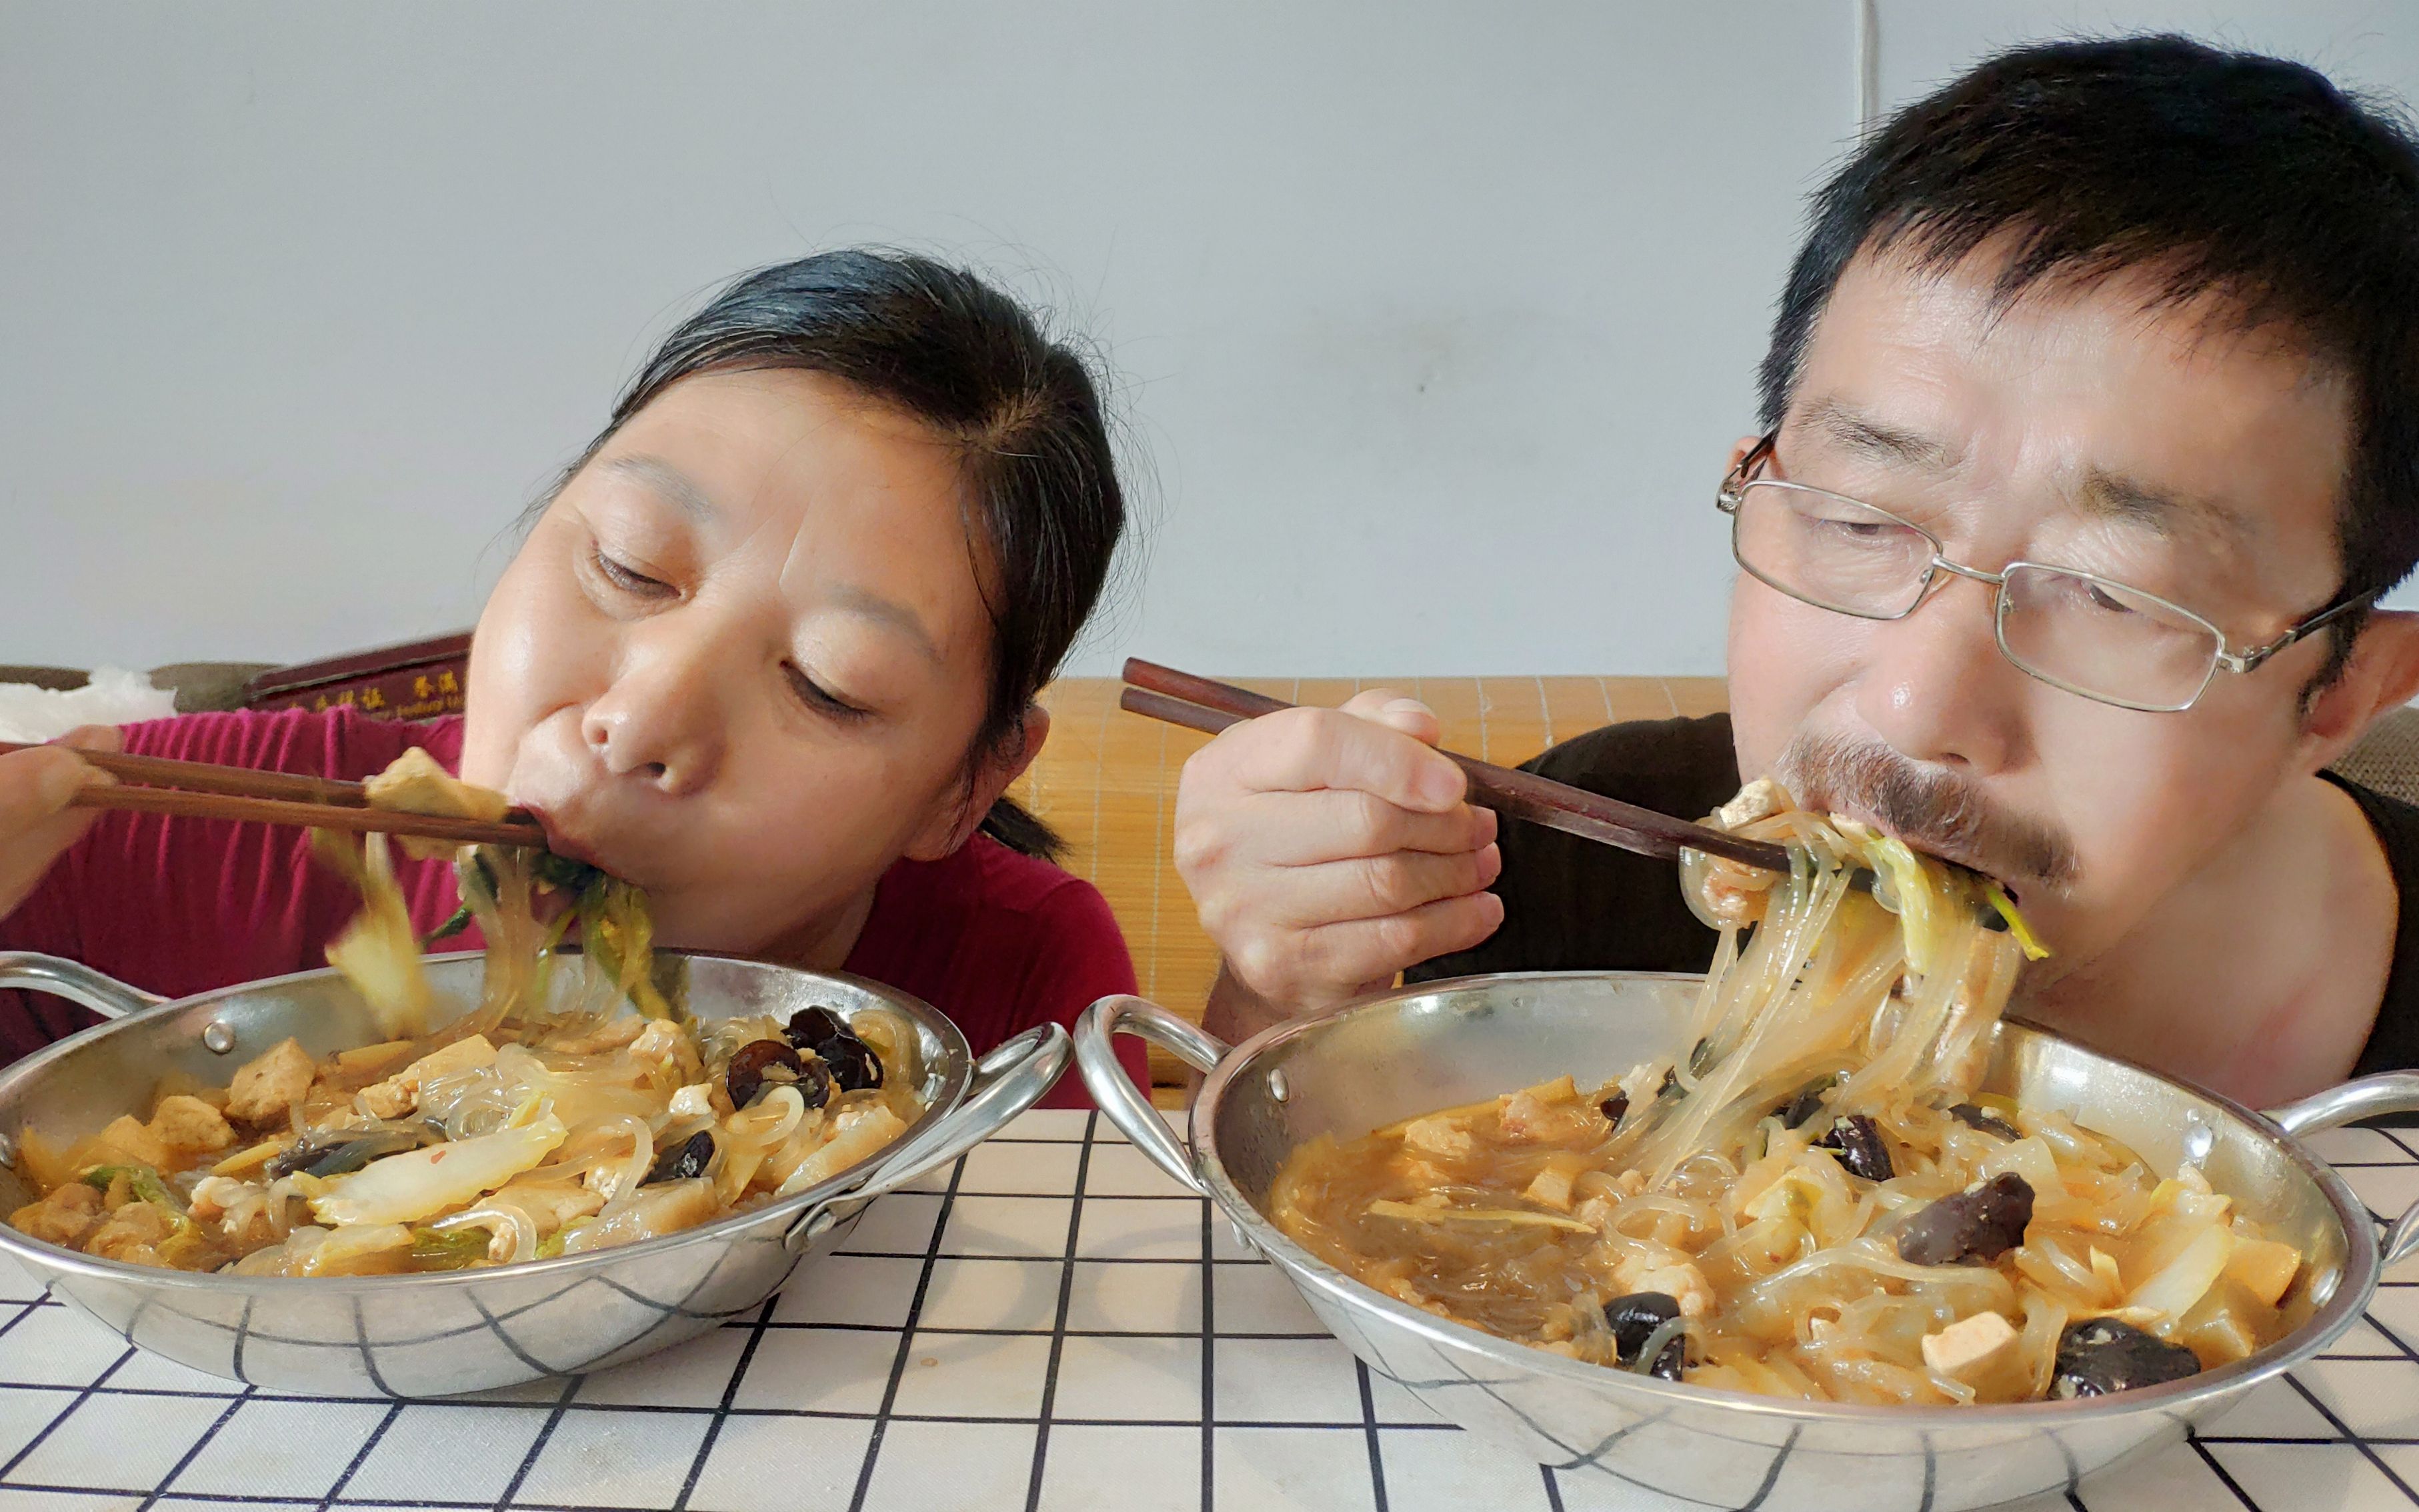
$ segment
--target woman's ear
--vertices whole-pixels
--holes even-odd
[[[2303,729],[2318,758],[2312,771],[2333,764],[2361,739],[2377,718],[2411,702],[2419,692],[2419,611],[2372,610],[2363,624],[2351,656],[2338,678],[2310,698]]]
[[[954,853],[971,838],[1005,790],[1027,769],[1046,743],[1051,722],[1049,713],[1038,704],[1028,705],[1011,739],[985,749],[968,776],[961,795],[963,802],[945,810],[906,848],[906,858],[926,861],[941,859]]]

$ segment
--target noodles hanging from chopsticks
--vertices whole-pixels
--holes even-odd
[[[1322,1137],[1297,1149],[1271,1186],[1271,1215],[1287,1235],[1371,1287],[1434,1312],[1562,1354],[1693,1383],[1786,1396],[1871,1403],[1971,1403],[2091,1394],[2155,1383],[2247,1354],[2283,1334],[2308,1299],[2289,1294],[2302,1259],[2187,1166],[2163,1178],[2120,1143],[1980,1090],[1998,1019],[2035,942],[1996,886],[1853,822],[1795,810],[1778,787],[1757,783],[1715,818],[1733,832],[1788,847],[1787,876],[1687,853],[1682,880],[1692,907],[1722,935],[1672,1051],[1584,1095],[1568,1076],[1468,1107],[1437,1111],[1341,1144]]]

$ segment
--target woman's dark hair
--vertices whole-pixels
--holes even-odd
[[[683,378],[711,372],[799,370],[829,375],[923,423],[958,448],[967,485],[970,536],[989,557],[992,677],[976,754],[1014,740],[1039,689],[1049,681],[1101,595],[1124,523],[1125,508],[1099,390],[1083,355],[1049,335],[1023,306],[969,271],[917,255],[843,249],[749,272],[732,283],[665,339],[620,397],[605,429],[563,476],[576,473],[629,418]],[[1065,844],[1043,822],[1004,797],[984,817],[982,831],[1026,854],[1056,860]]]
[[[2149,273],[2165,304],[2217,295],[2226,316],[2242,329],[2281,328],[2349,383],[2353,434],[2336,525],[2345,595],[2385,591],[2419,565],[2419,140],[2389,106],[2349,97],[2314,69],[2274,57],[2224,51],[2171,35],[2033,45],[1999,54],[1888,119],[1813,199],[1810,233],[1787,282],[1760,378],[1764,423],[1777,428],[1792,400],[1813,329],[1846,267],[1859,253],[1899,249],[1925,268],[1947,268],[2001,236],[2011,247],[1995,289],[2004,301],[2052,280],[2088,285],[2126,270]],[[2359,623],[2344,621],[2324,683],[2339,670]]]

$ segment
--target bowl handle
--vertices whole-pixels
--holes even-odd
[[[0,989],[20,988],[66,997],[113,1021],[167,1000],[129,985],[71,959],[33,952],[0,951]]]
[[[1174,1134],[1117,1058],[1112,1040],[1119,1032],[1132,1033],[1169,1051],[1195,1070],[1206,1073],[1214,1069],[1230,1049],[1225,1042],[1168,1011],[1139,997],[1118,995],[1100,998],[1078,1018],[1074,1035],[1076,1059],[1084,1081],[1098,1106],[1129,1140],[1164,1172],[1197,1196],[1210,1195],[1194,1167],[1190,1146]]]
[[[838,1222],[838,1206],[858,1204],[897,1188],[932,1167],[952,1161],[1031,1108],[1061,1078],[1072,1056],[1066,1028],[1052,1023],[1033,1026],[1000,1043],[978,1060],[967,1097],[920,1134],[896,1147],[863,1182],[811,1208],[793,1223],[783,1241],[792,1253],[799,1253]]]
[[[2419,1072],[2406,1071],[2378,1073],[2328,1088],[2263,1114],[2290,1135],[2299,1136],[2381,1115],[2419,1111]],[[2419,1252],[2419,1200],[2414,1203],[2388,1227],[2380,1244],[2380,1266],[2391,1267]]]

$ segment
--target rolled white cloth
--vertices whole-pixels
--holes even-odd
[[[146,674],[121,668],[95,669],[85,687],[64,691],[42,688],[27,684],[0,683],[0,739],[23,743],[45,742],[83,724],[126,724],[175,715],[175,693],[152,687]]]

